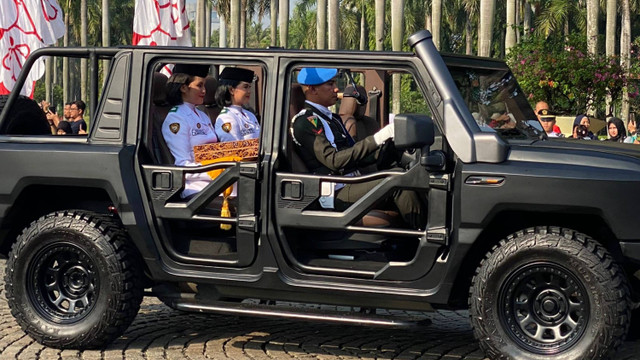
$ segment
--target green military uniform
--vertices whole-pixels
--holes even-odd
[[[346,175],[353,174],[359,166],[368,165],[375,161],[375,154],[378,148],[373,136],[369,136],[359,141],[354,143],[338,119],[337,115],[333,113],[333,118],[329,119],[319,110],[307,103],[307,107],[295,117],[291,126],[292,137],[299,155],[312,173],[327,175]],[[392,198],[404,220],[414,228],[424,228],[425,221],[421,203],[416,193],[412,191],[396,191]],[[358,200],[382,180],[376,180],[367,182],[354,184],[347,184],[337,190],[335,197],[335,210],[344,211],[352,204]],[[323,125],[321,118],[327,123],[328,129]]]

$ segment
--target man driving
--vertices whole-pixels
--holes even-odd
[[[338,90],[334,79],[338,72],[336,68],[303,68],[299,73],[297,79],[301,85],[306,98],[305,107],[294,117],[291,127],[291,133],[298,153],[310,171],[315,174],[353,176],[358,176],[357,167],[375,162],[376,151],[381,144],[394,137],[393,124],[388,125],[372,135],[355,142],[346,130],[339,116],[327,108],[337,103],[338,97]],[[376,180],[357,184],[328,184],[334,188],[324,191],[320,201],[321,206],[343,211],[383,180]],[[424,229],[425,220],[420,200],[415,192],[399,190],[393,193],[393,200],[404,221],[415,229]]]

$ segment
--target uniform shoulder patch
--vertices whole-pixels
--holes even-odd
[[[169,126],[170,131],[175,134],[177,134],[179,132],[180,128],[180,124],[178,123],[171,123]]]
[[[178,110],[178,106],[176,106],[172,107],[169,111],[170,112],[177,112]]]
[[[310,116],[308,116],[306,117],[309,122],[316,128],[318,127],[318,117],[314,115]]]
[[[229,122],[227,122],[223,124],[221,128],[222,128],[222,130],[228,133],[230,132],[232,128],[232,124]]]
[[[228,109],[229,108],[225,107],[220,111],[220,114],[224,114],[228,113]]]

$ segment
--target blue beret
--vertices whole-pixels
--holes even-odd
[[[306,85],[319,85],[324,83],[330,80],[336,76],[338,71],[334,68],[303,68],[299,73],[297,79],[299,84]]]

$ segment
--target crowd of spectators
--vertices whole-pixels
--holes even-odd
[[[47,101],[43,101],[39,104],[45,114],[51,128],[51,133],[54,135],[87,135],[87,124],[84,118],[86,108],[86,104],[81,100],[77,100],[72,102],[69,102],[64,105],[62,118],[57,112],[57,109],[55,105],[50,105]]]

